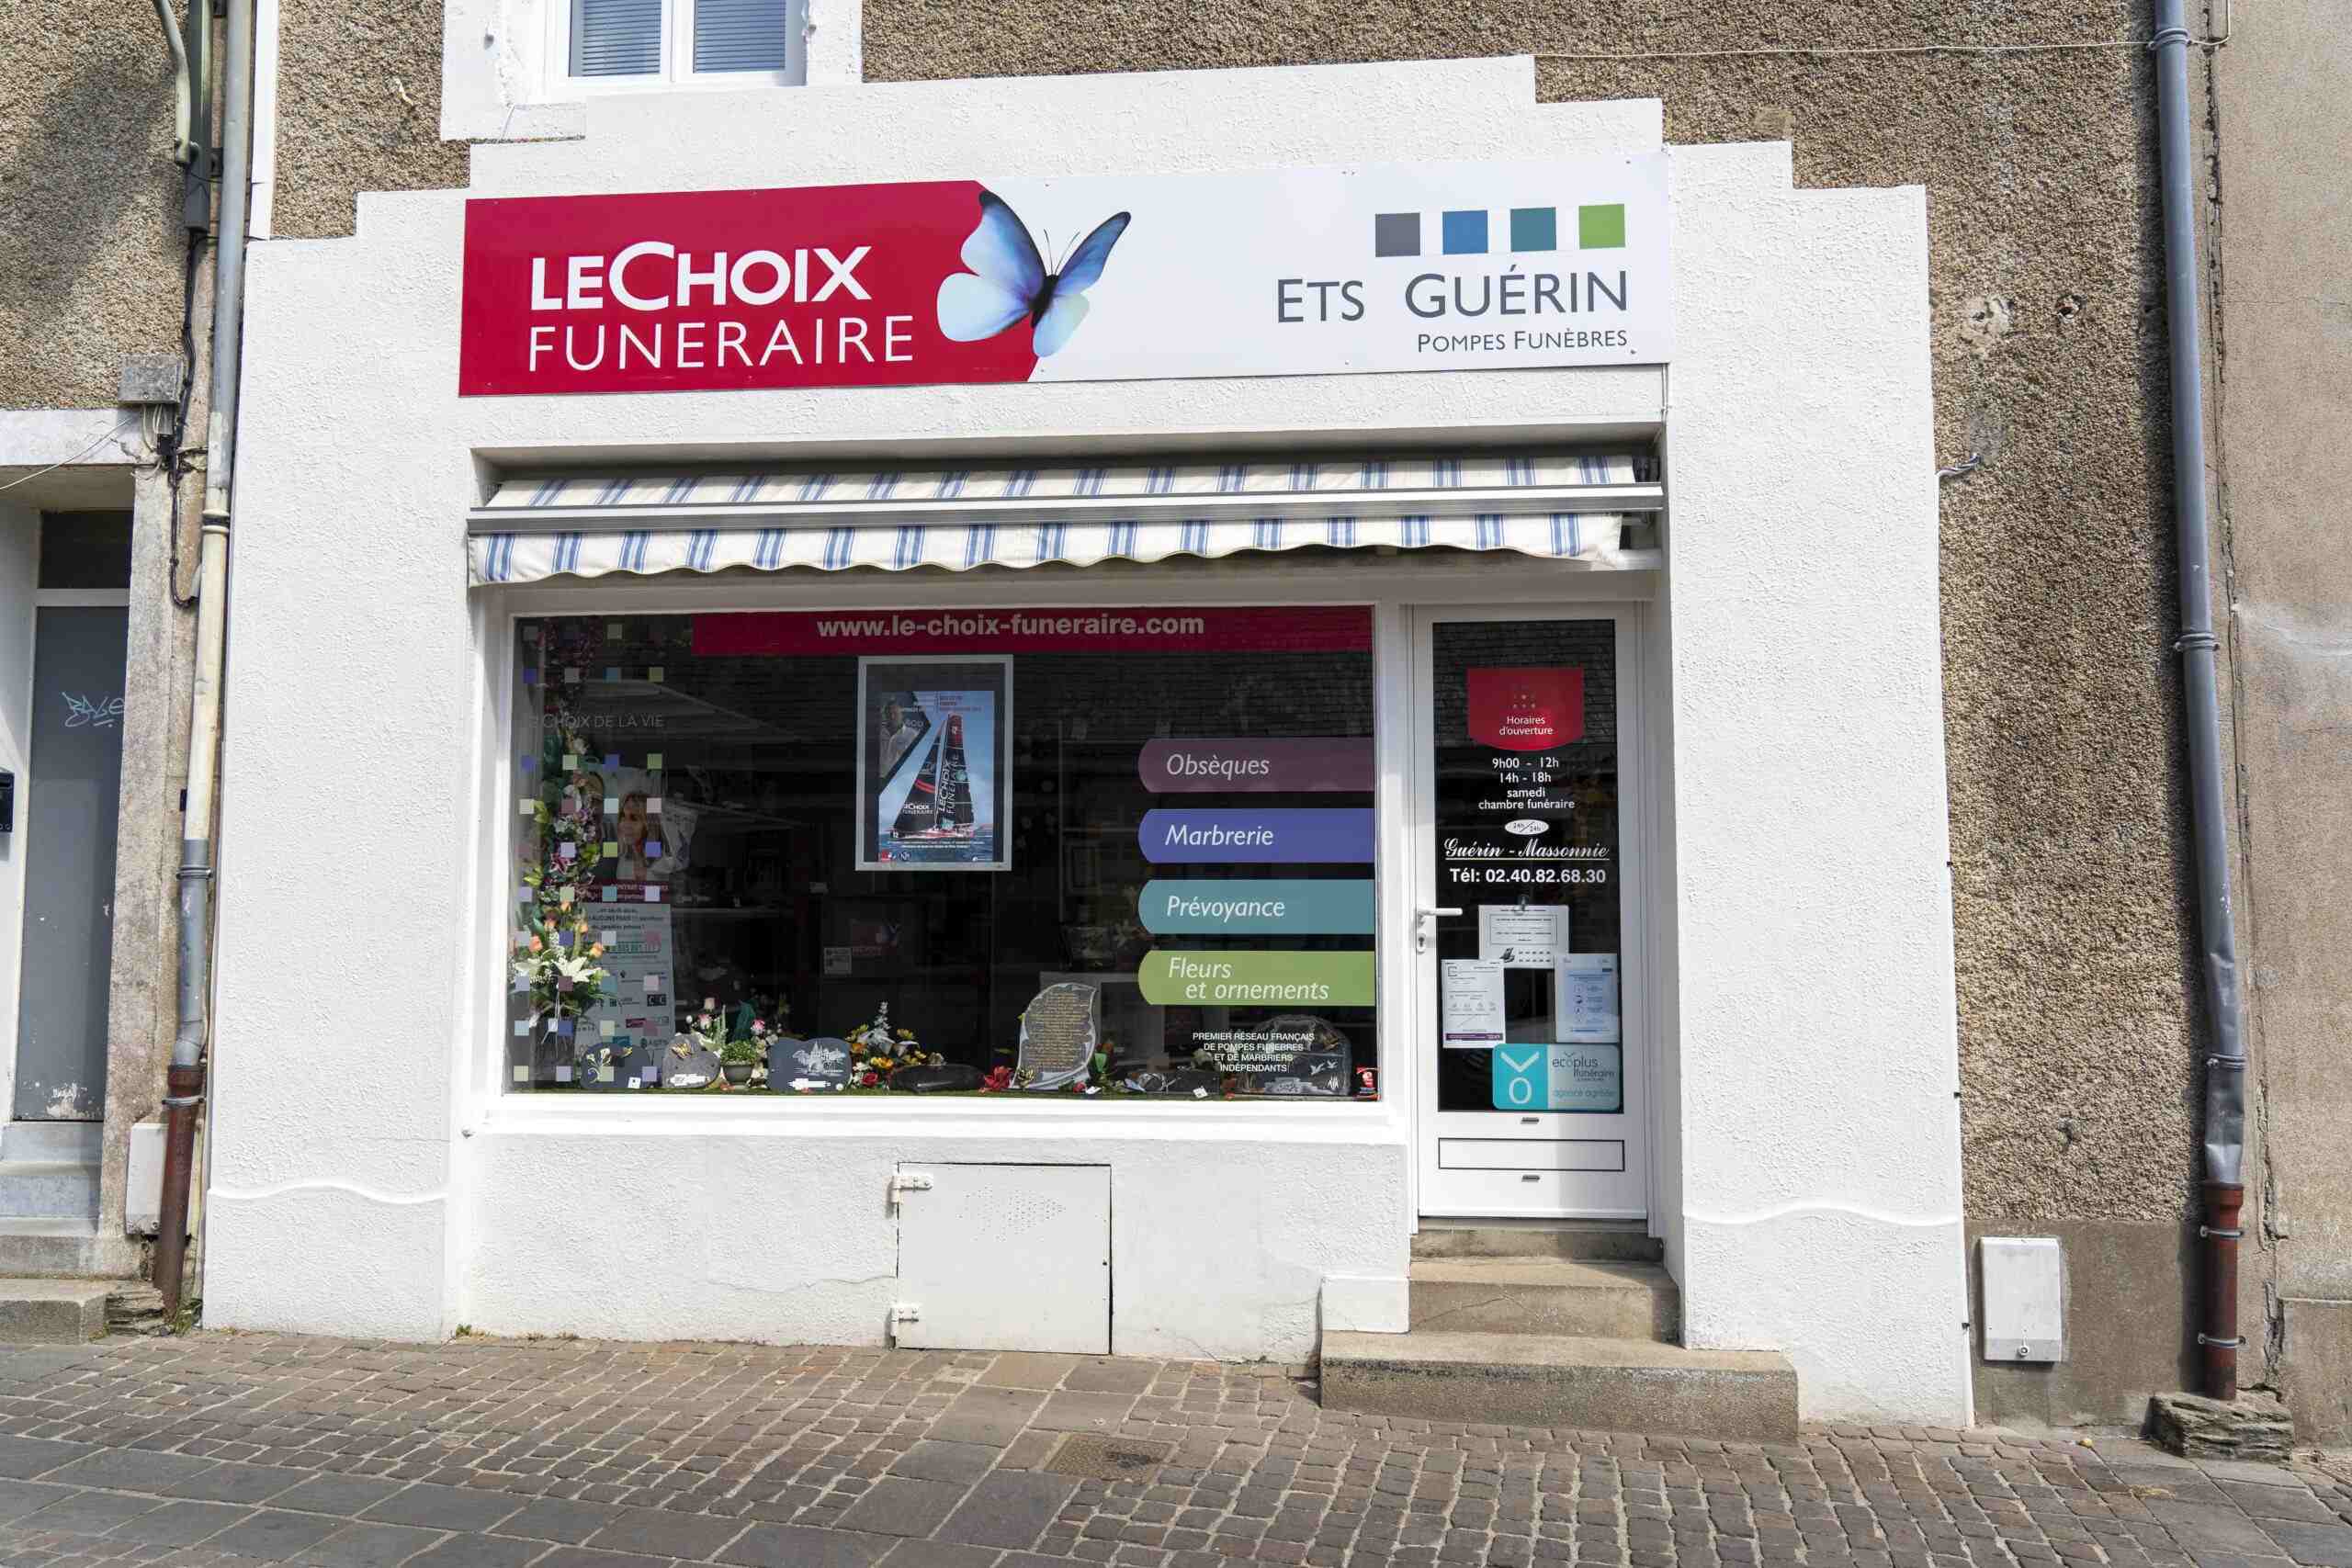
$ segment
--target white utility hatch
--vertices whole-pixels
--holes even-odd
[[[899,1166],[890,1194],[899,1214],[899,1274],[891,1329],[897,1344],[909,1348],[1025,1350],[1105,1354],[1110,1350],[1110,1169],[1102,1166],[931,1164]]]

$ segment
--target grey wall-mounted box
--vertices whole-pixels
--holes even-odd
[[[1979,1239],[1983,1349],[1985,1361],[2012,1364],[2053,1363],[2065,1360],[2064,1314],[2064,1265],[2062,1243],[2055,1237],[1986,1237]]]

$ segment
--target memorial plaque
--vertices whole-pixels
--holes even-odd
[[[1342,1052],[1303,1052],[1296,1056],[1286,1072],[1262,1076],[1249,1090],[1253,1093],[1283,1097],[1344,1097],[1348,1085],[1348,1055]]]
[[[627,1088],[631,1078],[640,1089],[661,1088],[663,1063],[667,1055],[667,1044],[656,1040],[637,1040],[624,1052],[616,1052],[615,1067],[616,1081],[620,1087]]]
[[[832,1036],[808,1040],[781,1039],[770,1045],[767,1066],[769,1087],[781,1092],[834,1091],[845,1089],[850,1081],[853,1051],[848,1042]]]
[[[662,1088],[683,1090],[706,1089],[719,1074],[719,1061],[717,1054],[696,1043],[689,1035],[674,1035],[661,1055]]]
[[[1042,1090],[1060,1089],[1084,1078],[1100,1042],[1098,987],[1085,983],[1065,982],[1047,987],[1036,995],[1022,1015],[1017,1075],[1028,1074],[1025,1089]]]
[[[1215,1071],[1193,1067],[1173,1067],[1165,1069],[1140,1068],[1131,1072],[1122,1080],[1120,1087],[1129,1093],[1148,1096],[1194,1099],[1220,1098],[1223,1090],[1222,1075]]]
[[[579,1088],[589,1090],[614,1090],[624,1087],[622,1069],[627,1052],[604,1043],[593,1043],[584,1046],[579,1051],[574,1066],[574,1082]]]

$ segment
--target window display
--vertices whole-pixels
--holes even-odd
[[[514,1090],[830,1095],[901,1093],[1159,1102],[1374,1096],[1373,624],[1363,607],[546,617],[517,621],[514,780],[517,803],[507,1084]]]

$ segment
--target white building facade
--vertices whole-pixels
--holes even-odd
[[[595,97],[579,140],[477,147],[471,190],[363,197],[355,238],[270,243],[252,259],[236,511],[206,1234],[209,1323],[429,1339],[454,1332],[1013,1348],[1306,1362],[1329,1332],[1405,1334],[1412,1237],[1441,1224],[1609,1225],[1657,1239],[1680,1293],[1684,1346],[1788,1356],[1805,1416],[1964,1424],[1970,1416],[1922,193],[1793,190],[1786,144],[1666,148],[1656,102],[1539,106],[1528,60]],[[717,262],[660,228],[704,192],[791,214],[830,198],[882,226],[881,261]],[[777,376],[682,341],[564,336],[636,282],[713,302],[763,295],[803,332]],[[964,191],[971,236],[925,285],[901,363],[887,321],[852,345],[822,312],[885,288],[899,190]],[[1423,276],[1486,278],[1493,320],[1442,328],[1347,321],[1345,282]],[[1576,250],[1555,326],[1625,336],[1525,344],[1501,304]],[[992,198],[1036,234],[1037,277],[988,249]],[[1283,226],[1353,246],[1287,272]],[[1135,227],[1102,236],[1114,176],[1136,186]]]

